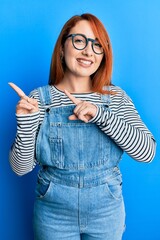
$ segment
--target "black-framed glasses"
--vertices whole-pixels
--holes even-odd
[[[89,41],[93,42],[92,43],[92,49],[95,54],[103,54],[104,51],[102,46],[97,39],[95,39],[87,38],[85,35],[81,34],[72,34],[68,35],[65,39],[69,38],[71,37],[72,39],[72,43],[75,49],[80,50],[82,50],[86,48],[88,44]]]

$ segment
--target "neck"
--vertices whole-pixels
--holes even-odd
[[[92,90],[92,83],[90,77],[82,77],[76,78],[78,77],[74,78],[72,76],[72,78],[65,76],[64,77],[60,83],[56,85],[56,87],[63,91],[66,89],[67,90],[71,93],[84,93],[91,92]]]

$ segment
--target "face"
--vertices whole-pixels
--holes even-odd
[[[63,51],[64,55],[64,59],[66,64],[66,70],[67,74],[73,75],[79,77],[89,77],[97,70],[101,63],[103,56],[103,54],[95,54],[92,48],[92,43],[93,42],[89,41],[87,46],[84,50],[79,50],[75,49],[72,43],[72,38],[70,37],[68,38],[67,38],[65,42]],[[91,28],[90,23],[86,20],[81,20],[70,30],[69,34],[77,34],[77,33],[85,35],[88,38],[95,39],[96,37],[93,32]]]

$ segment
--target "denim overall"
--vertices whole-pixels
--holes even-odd
[[[48,108],[48,106],[55,100],[51,98],[50,87],[46,86],[39,89],[41,103],[46,109],[45,116],[37,137],[36,148],[36,159],[41,163],[42,167],[38,174],[38,179],[36,189],[36,197],[34,209],[34,232],[35,240],[93,240],[121,240],[124,229],[125,221],[125,212],[122,194],[122,180],[120,171],[117,166],[121,158],[123,151],[94,123],[85,123],[80,120],[69,120],[68,118],[73,112],[75,105]],[[101,95],[102,107],[108,111],[108,106],[110,102],[110,95]]]

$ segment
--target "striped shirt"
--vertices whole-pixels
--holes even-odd
[[[107,109],[103,108],[101,104],[101,95],[96,93],[75,93],[73,94],[76,98],[87,101],[97,106],[97,112],[94,118],[89,121],[95,124],[129,155],[136,160],[142,162],[150,162],[154,158],[156,145],[154,138],[151,133],[142,121],[132,101],[128,95],[120,88],[112,85],[111,90],[117,93],[113,95],[110,95],[111,101],[110,105]],[[16,137],[11,149],[10,154],[10,163],[12,168],[15,173],[19,175],[23,175],[33,170],[37,163],[35,155],[35,149],[36,139],[39,129],[44,118],[45,108],[41,105],[38,90],[36,89],[30,93],[29,97],[33,98],[37,100],[39,105],[39,112],[34,113],[25,115],[16,115],[17,119],[17,132]],[[74,104],[73,103],[64,92],[61,91],[54,86],[50,86],[51,94],[53,99],[53,103],[48,107],[59,107],[66,106]]]

